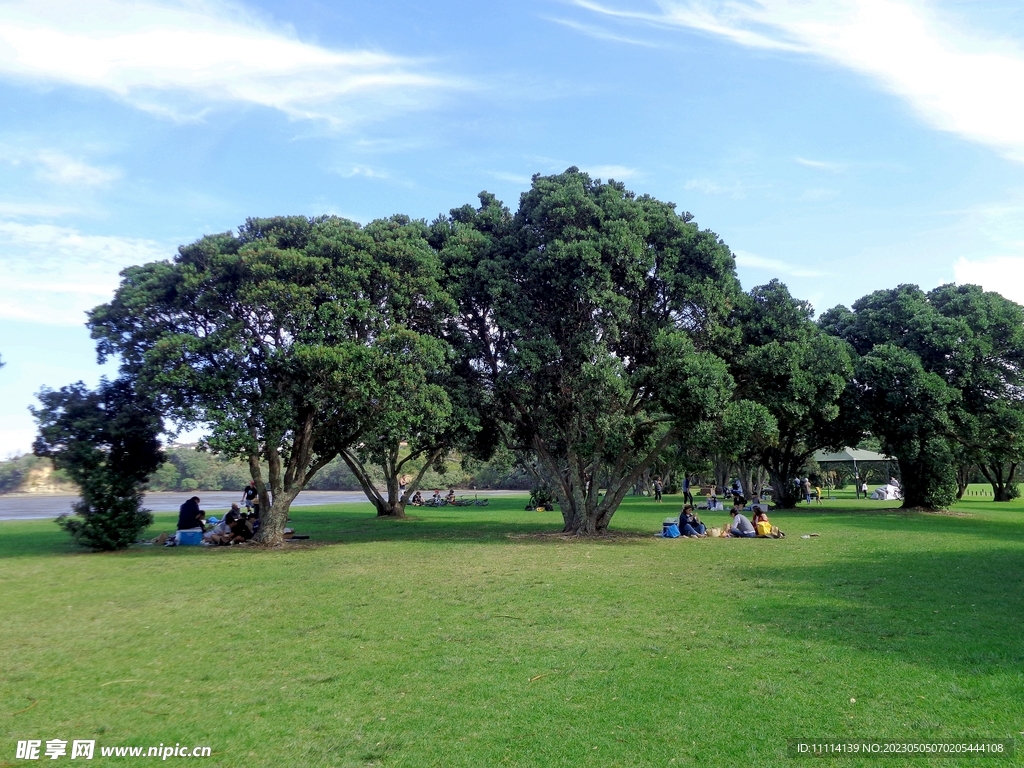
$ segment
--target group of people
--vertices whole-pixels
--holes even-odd
[[[207,519],[206,512],[200,508],[201,498],[194,495],[180,506],[177,527],[178,535],[167,540],[165,546],[175,546],[180,540],[182,532],[202,533],[202,543],[209,546],[238,544],[252,539],[259,529],[260,521],[259,513],[260,507],[259,495],[254,481],[243,490],[241,502],[246,508],[246,512],[242,511],[239,503],[233,503],[223,519],[211,518]]]
[[[439,489],[435,489],[433,495],[430,500],[424,501],[421,492],[417,490],[409,503],[414,506],[437,506],[454,505],[456,501],[456,497],[453,487],[445,497],[441,497]]]
[[[721,537],[732,538],[749,538],[766,537],[781,538],[785,536],[776,526],[772,526],[767,515],[766,504],[756,504],[752,506],[753,518],[746,517],[744,507],[737,501],[730,511],[731,522],[728,528],[721,532]],[[684,504],[675,527],[679,536],[689,538],[706,538],[709,534],[708,527],[701,521],[692,504]],[[665,532],[663,535],[674,537],[676,532],[669,533]],[[710,533],[717,535],[717,529]]]

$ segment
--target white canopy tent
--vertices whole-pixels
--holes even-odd
[[[837,452],[816,451],[813,458],[819,465],[834,464],[852,464],[855,476],[859,478],[858,462],[862,463],[875,462],[889,464],[897,459],[873,451],[846,447]],[[890,473],[887,465],[886,474]],[[859,487],[857,491],[859,497]]]

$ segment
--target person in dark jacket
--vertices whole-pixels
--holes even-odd
[[[692,505],[687,504],[682,509],[679,519],[679,526],[681,534],[688,537],[697,537],[702,538],[706,536],[706,526],[701,522]]]
[[[181,505],[179,509],[179,517],[177,526],[177,530],[189,530],[197,528],[202,528],[201,516],[203,513],[199,506],[200,497],[194,496]]]

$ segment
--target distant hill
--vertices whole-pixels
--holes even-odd
[[[55,470],[50,460],[27,454],[0,463],[0,493],[55,494],[77,493],[77,486],[73,483],[61,472]]]

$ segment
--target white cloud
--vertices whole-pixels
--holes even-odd
[[[1006,256],[998,256],[989,258],[975,259],[960,258],[954,265],[955,282],[959,284],[972,284],[979,285],[987,291],[997,292],[1007,298],[1024,305],[1024,257]]]
[[[35,150],[21,150],[8,146],[0,150],[0,161],[15,167],[25,166],[34,169],[36,177],[47,182],[64,186],[80,186],[99,187],[106,186],[121,176],[120,170],[99,167],[69,156],[59,151],[49,149]]]
[[[613,42],[617,42],[646,47],[662,47],[655,43],[621,35],[609,31],[603,28],[567,19],[550,17],[545,17],[545,20],[565,26],[595,39]]]
[[[121,172],[112,168],[100,168],[52,150],[43,150],[31,152],[8,150],[0,150],[0,161],[13,166],[27,166],[35,169],[37,177],[47,182],[68,186],[106,186],[121,176]]]
[[[623,181],[628,179],[637,177],[640,172],[636,169],[620,165],[595,165],[581,168],[593,177]]]
[[[795,157],[794,161],[799,164],[814,169],[834,173],[842,172],[846,167],[844,164],[832,162],[809,159],[800,157]]]
[[[60,184],[94,186],[104,186],[120,177],[120,172],[116,170],[97,167],[69,157],[59,152],[45,151],[37,154],[36,161],[40,167],[40,175],[47,180]]]
[[[293,118],[315,118],[341,125],[382,110],[425,106],[435,99],[437,91],[465,86],[455,80],[430,74],[420,62],[372,50],[335,50],[303,42],[288,29],[268,23],[235,4],[216,0],[16,0],[0,4],[0,76],[98,89],[145,110],[177,119],[194,119],[225,102],[246,103],[277,109]]]
[[[71,206],[64,206],[45,203],[15,202],[8,202],[0,201],[0,217],[19,218],[39,218],[46,219],[57,218],[78,212],[78,208]]]
[[[358,176],[369,178],[382,179],[390,178],[390,174],[386,171],[378,169],[365,165],[354,165],[344,171],[341,171],[340,174],[347,178]]]
[[[763,257],[740,250],[733,250],[737,266],[761,270],[794,277],[807,278],[823,277],[829,274],[823,271],[805,268],[798,265],[793,265],[781,260]]]
[[[712,195],[728,194],[734,199],[743,199],[746,195],[746,188],[740,182],[736,182],[730,185],[724,185],[710,179],[702,178],[688,180],[684,186],[686,190],[695,190],[702,193]]]
[[[657,0],[655,12],[627,10],[586,0],[575,0],[575,5],[610,18],[670,28],[688,28],[720,36],[749,47],[799,52],[821,57],[867,75],[889,91],[905,99],[923,119],[935,127],[995,148],[1015,159],[1024,162],[1024,109],[1021,105],[1021,85],[1024,81],[1024,54],[1019,43],[982,37],[943,19],[920,0],[832,0],[818,3],[805,0]]]
[[[489,175],[496,179],[527,187],[531,185],[533,179],[529,175],[504,172],[489,172]]]
[[[124,267],[170,257],[175,253],[172,247],[150,240],[109,236],[85,235],[74,229],[47,224],[26,224],[10,221],[0,221],[0,268],[4,275],[4,297],[0,305],[0,317],[61,325],[79,325],[85,321],[85,312],[110,299],[119,282],[119,273]]]

